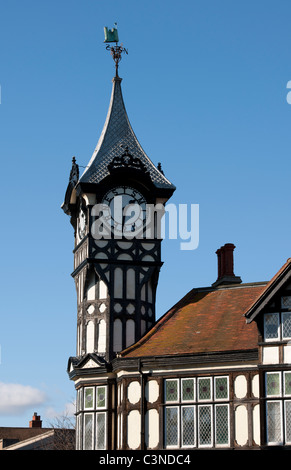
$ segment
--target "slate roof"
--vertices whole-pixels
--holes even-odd
[[[146,167],[149,172],[152,181],[157,188],[175,189],[175,187],[151,161],[142,148],[135,135],[128,118],[123,99],[121,87],[121,77],[114,77],[111,98],[108,113],[100,138],[87,167],[79,181],[86,183],[98,183],[108,175],[108,164],[112,161],[114,157],[120,157],[124,152],[127,147],[129,152],[134,158],[139,158]]]
[[[135,344],[120,353],[123,358],[138,357],[198,354],[233,351],[244,351],[256,349],[258,340],[256,322],[247,324],[244,314],[252,303],[262,294],[267,283],[257,283],[253,284],[239,284],[213,288],[193,289],[160,319],[152,329]]]

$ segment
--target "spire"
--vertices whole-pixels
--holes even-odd
[[[164,175],[162,171],[156,167],[145,153],[137,139],[129,121],[122,96],[121,83],[122,79],[116,75],[113,79],[113,84],[109,108],[107,116],[100,138],[87,167],[80,179],[80,183],[98,183],[106,177],[109,173],[108,166],[115,157],[120,157],[127,147],[129,153],[135,158],[140,159],[142,163],[146,168],[154,185],[159,188],[165,188],[174,190],[175,186],[171,184]]]
[[[175,190],[175,186],[168,181],[160,167],[156,167],[145,153],[138,141],[135,135],[128,118],[123,99],[121,87],[121,79],[118,74],[118,66],[124,51],[127,55],[127,51],[122,44],[118,45],[119,38],[116,27],[109,30],[106,26],[104,29],[105,38],[104,42],[107,43],[106,49],[111,51],[111,54],[115,63],[115,76],[113,79],[113,84],[109,108],[107,116],[100,138],[87,167],[80,179],[80,183],[100,183],[109,173],[108,166],[112,165],[112,160],[121,158],[126,151],[136,163],[139,159],[141,165],[149,175],[154,185],[158,188],[163,188]]]

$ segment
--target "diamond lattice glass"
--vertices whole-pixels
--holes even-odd
[[[285,440],[287,444],[290,444],[291,442],[291,400],[290,402],[289,400],[285,402]]]
[[[265,329],[264,331],[265,335],[265,339],[276,339],[278,338],[279,330],[279,317],[278,313],[271,313],[269,314],[265,314],[264,319],[264,325]]]
[[[215,410],[215,426],[216,444],[219,445],[227,445],[229,440],[229,428],[228,409],[228,405],[216,405]]]
[[[290,338],[291,338],[291,313],[289,312],[283,312],[282,315],[282,333],[283,339]]]
[[[212,443],[212,415],[211,410],[212,410],[211,406],[207,405],[209,406],[199,406],[199,414],[198,416],[199,422],[198,426],[199,430],[199,445],[202,446],[210,446]]]
[[[291,296],[284,296],[282,297],[281,298],[281,308],[291,308]]]
[[[182,446],[187,446],[187,447],[196,445],[195,444],[195,410],[194,406],[185,406],[187,407],[182,407]]]
[[[199,378],[198,385],[198,392],[199,400],[210,400],[211,398],[211,382],[210,378]]]
[[[92,450],[92,446],[93,428],[93,415],[91,414],[85,414],[84,419],[84,450]]]
[[[284,375],[284,395],[286,396],[290,396],[291,394],[291,372],[285,372]]]
[[[216,400],[220,400],[227,399],[228,397],[228,381],[227,377],[216,377],[215,380],[215,398]]]
[[[266,392],[267,396],[279,396],[280,394],[280,374],[279,372],[275,372],[273,373],[267,373],[266,376]]]
[[[182,379],[182,401],[194,401],[195,397],[195,383],[194,379]]]
[[[97,408],[103,408],[105,407],[106,389],[105,387],[97,387]]]
[[[101,450],[105,449],[105,413],[97,413],[96,418],[96,448],[97,450]]]
[[[165,398],[167,402],[173,401],[177,401],[178,399],[178,381],[169,379],[170,380],[166,380],[165,387],[165,396],[166,394]]]
[[[94,405],[94,388],[92,387],[93,388],[89,387],[91,388],[85,388],[85,403],[84,405],[85,409],[92,409]]]
[[[166,446],[177,446],[178,444],[178,408],[176,407],[167,407],[165,411],[166,420],[165,425],[166,442],[165,443]]]
[[[272,402],[267,402],[267,437],[269,443],[282,443],[282,437],[281,424],[282,420],[281,413],[281,401],[274,401]]]

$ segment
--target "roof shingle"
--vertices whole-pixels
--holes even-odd
[[[249,350],[257,348],[257,328],[255,323],[247,324],[244,313],[254,301],[264,290],[266,283],[258,283],[254,284],[244,284],[214,289],[193,289],[160,319],[156,324],[141,340],[125,350],[121,353],[121,357],[132,357],[195,354],[219,352]]]

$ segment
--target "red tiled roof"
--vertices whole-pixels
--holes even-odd
[[[141,340],[125,350],[121,353],[121,357],[129,357],[177,355],[247,350],[256,349],[258,339],[256,322],[247,324],[244,314],[249,307],[265,289],[266,283],[262,284],[244,284],[213,289],[193,289],[160,319],[156,324]]]

